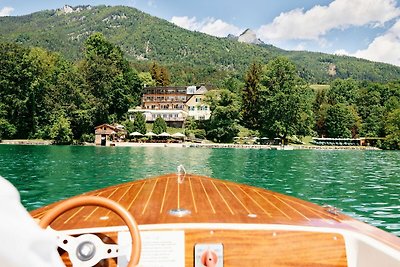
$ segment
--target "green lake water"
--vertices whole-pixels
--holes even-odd
[[[189,148],[158,148],[114,147],[40,146],[0,145],[0,175],[7,179],[16,186],[20,193],[23,204],[29,211],[55,201],[96,189],[119,183],[175,172],[178,165],[183,164],[188,172],[243,183],[268,189],[300,198],[322,205],[329,204],[341,209],[347,214],[400,236],[400,152],[378,151],[335,151],[305,150],[284,151],[262,150]]]

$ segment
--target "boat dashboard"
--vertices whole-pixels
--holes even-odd
[[[330,228],[310,227],[283,225],[241,224],[162,224],[158,225],[139,225],[141,244],[140,260],[138,266],[187,267],[260,266],[345,266],[356,267],[383,266],[392,267],[399,266],[400,253],[389,246],[363,235],[349,231]],[[127,226],[107,227],[80,229],[61,231],[63,235],[72,236],[80,236],[88,234],[93,234],[102,238],[104,243],[116,243],[120,249],[114,259],[101,261],[94,266],[115,266],[124,267],[128,266],[131,248],[131,236]],[[66,256],[60,251],[63,259],[67,266],[71,264]],[[62,238],[59,242],[66,242]]]

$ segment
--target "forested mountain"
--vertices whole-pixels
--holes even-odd
[[[93,32],[101,32],[108,40],[121,48],[129,61],[140,71],[147,71],[152,61],[156,61],[169,69],[171,76],[171,83],[176,85],[206,83],[218,84],[230,77],[236,77],[243,78],[243,74],[252,62],[256,61],[264,64],[278,56],[285,56],[295,64],[300,76],[310,83],[328,83],[336,78],[353,78],[357,80],[364,80],[380,82],[386,82],[400,79],[400,68],[389,64],[377,63],[349,57],[307,52],[286,51],[270,45],[255,45],[242,43],[226,38],[213,37],[202,33],[185,30],[167,21],[146,14],[134,8],[119,6],[115,7],[103,6],[91,7],[87,5],[73,8],[67,7],[57,10],[47,10],[20,17],[0,17],[0,42],[8,42],[31,46],[37,46],[61,53],[66,58],[72,60],[82,60],[83,43]]]

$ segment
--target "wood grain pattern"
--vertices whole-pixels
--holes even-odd
[[[286,231],[242,231],[220,230],[209,231],[199,230],[185,230],[186,242],[186,266],[194,266],[193,249],[196,243],[222,243],[224,248],[224,266],[325,266],[347,266],[347,261],[343,238],[339,235],[323,233],[292,232]]]
[[[332,214],[324,208],[299,199],[254,187],[196,175],[187,175],[179,183],[176,174],[170,174],[149,179],[136,181],[90,192],[83,195],[98,195],[109,198],[118,202],[134,216],[139,225],[179,223],[206,223],[265,224],[324,227],[343,229],[362,233],[374,238],[400,251],[400,239],[393,235],[353,219],[343,214]],[[214,231],[211,236],[210,231],[200,230],[186,230],[185,234],[186,242],[186,266],[193,266],[193,245],[197,242],[224,242],[224,252],[226,256],[226,266],[244,266],[237,263],[237,257],[250,262],[247,266],[345,266],[346,256],[342,237],[326,233],[275,232],[245,231]],[[118,226],[123,224],[121,219],[109,211],[102,208],[90,207],[82,207],[65,213],[51,225],[54,229],[68,229],[113,226]],[[58,202],[31,212],[32,217],[39,219]],[[179,208],[190,210],[190,215],[182,217],[171,216],[168,211]],[[109,216],[105,221],[104,216]]]
[[[194,248],[197,243],[222,243],[224,251],[224,266],[271,266],[278,267],[301,266],[311,266],[342,267],[347,266],[347,260],[343,237],[339,235],[330,233],[313,233],[293,231],[258,231],[210,230],[185,230],[185,266],[190,267],[194,266]],[[107,233],[107,237],[103,236],[103,240],[109,243],[113,241],[117,240],[116,233]],[[112,260],[104,262],[98,266],[116,266],[116,262]],[[71,266],[68,259],[67,255],[63,253],[63,259],[67,266]]]

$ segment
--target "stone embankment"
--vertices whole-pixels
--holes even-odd
[[[52,141],[50,140],[37,140],[33,139],[33,140],[26,139],[23,139],[19,140],[2,140],[1,139],[0,144],[5,144],[22,145],[51,145],[52,143]]]
[[[379,148],[367,146],[326,146],[304,145],[288,145],[284,146],[274,145],[243,144],[232,144],[226,143],[222,144],[214,143],[193,143],[189,142],[175,143],[146,143],[124,142],[116,142],[111,144],[111,146],[115,146],[146,147],[162,147],[191,148],[225,148],[248,149],[253,149],[276,150],[380,150]],[[49,140],[2,140],[0,144],[27,145],[51,145],[53,141]],[[95,145],[92,143],[85,143],[85,145]]]

